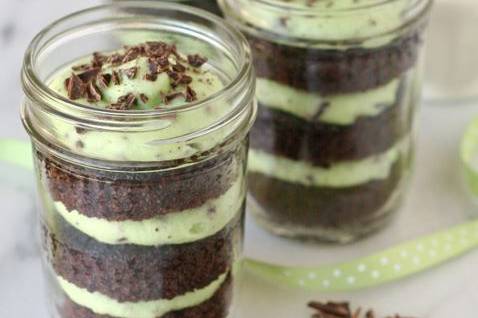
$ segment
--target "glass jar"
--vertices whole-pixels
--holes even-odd
[[[48,26],[35,37],[26,53],[22,75],[22,80],[26,96],[22,109],[23,122],[31,137],[42,211],[40,221],[44,262],[52,309],[52,317],[70,318],[93,317],[151,318],[162,317],[194,317],[223,318],[231,315],[238,282],[242,246],[245,199],[245,177],[248,142],[247,135],[256,113],[254,101],[254,80],[249,47],[241,34],[213,16],[204,17],[193,8],[156,2],[123,1],[115,5],[100,6],[70,15]],[[202,100],[169,107],[150,110],[111,110],[79,104],[53,91],[48,85],[59,69],[93,52],[109,52],[122,47],[122,36],[145,31],[155,39],[174,39],[178,52],[207,52],[208,60],[204,67],[218,76],[225,85],[220,91]]]
[[[216,0],[165,0],[168,1],[173,1],[180,2],[184,4],[200,8],[208,11],[217,15],[221,15],[221,12],[219,8]]]
[[[176,3],[180,3],[191,6],[203,9],[217,15],[221,15],[221,12],[218,5],[216,0],[155,0],[158,1]],[[117,1],[123,1],[121,0],[114,0]]]
[[[350,242],[384,227],[399,206],[402,200],[411,165],[413,118],[420,98],[421,54],[424,32],[431,5],[431,0],[310,1],[306,0],[219,0],[220,5],[227,19],[233,22],[246,36],[251,44],[257,77],[258,118],[251,132],[251,148],[249,158],[249,190],[252,201],[252,211],[259,223],[272,232],[283,236],[337,242]]]

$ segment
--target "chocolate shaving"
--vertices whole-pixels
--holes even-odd
[[[316,301],[312,301],[308,303],[308,307],[318,311],[312,315],[312,318],[377,318],[372,310],[367,310],[363,316],[362,313],[362,308],[358,308],[352,313],[348,302],[330,302],[324,303]],[[406,318],[397,314],[394,316],[387,316],[387,318]],[[413,317],[408,317],[409,318]]]
[[[89,64],[84,64],[80,65],[74,66],[73,65],[72,70],[77,72],[79,71],[83,71],[90,68],[92,66]]]
[[[124,64],[136,59],[137,59],[140,54],[140,50],[139,47],[131,47],[127,49],[126,53],[122,59],[121,63]]]
[[[112,104],[107,107],[108,109],[119,110],[130,110],[137,100],[135,96],[131,93],[122,96],[118,98],[117,102]]]
[[[143,93],[141,93],[139,97],[141,101],[145,104],[149,101],[149,98]]]
[[[208,59],[197,54],[193,54],[195,55],[189,55],[187,56],[189,64],[194,67],[200,67],[207,62]]]
[[[157,76],[158,75],[149,73],[145,75],[144,74],[144,79],[150,81],[156,81],[157,77]]]
[[[176,64],[172,66],[174,67],[172,67],[175,72],[184,73],[186,71],[186,67],[179,63]]]
[[[68,97],[72,100],[76,100],[84,96],[85,90],[85,86],[79,76],[73,73],[72,74],[68,80],[67,78],[66,83],[65,81]]]
[[[99,90],[93,82],[89,82],[87,86],[87,98],[89,102],[97,102],[101,100],[102,96],[101,97],[101,93]]]
[[[130,79],[134,79],[136,76],[138,71],[138,67],[131,67],[131,68],[124,70],[124,74]]]
[[[121,64],[123,60],[123,56],[117,53],[116,53],[112,55],[106,60],[114,66],[117,66]]]
[[[191,102],[197,100],[197,95],[195,91],[188,85],[186,89],[186,100],[187,102]]]
[[[77,134],[82,135],[86,133],[87,131],[87,129],[80,127],[75,127],[75,132],[76,130]]]
[[[98,67],[92,67],[79,74],[78,75],[79,78],[86,84],[96,78],[99,73],[101,69]]]
[[[93,58],[91,63],[92,65],[92,67],[102,67],[103,65],[108,59],[106,56],[98,52],[94,52],[93,54]]]
[[[322,303],[313,301],[308,304],[309,307],[317,310],[321,315],[328,315],[325,317],[336,318],[334,317],[341,318],[351,318],[351,313],[349,303],[344,302],[340,303],[332,302]]]
[[[147,42],[144,46],[145,54],[148,56],[153,56],[160,57],[158,56],[164,57],[168,57],[170,53],[168,46],[165,42]]]
[[[184,97],[184,94],[180,92],[175,92],[177,93],[172,93],[164,96],[163,99],[163,100],[166,105],[170,103],[173,100],[179,97]]]
[[[109,85],[112,79],[112,75],[110,74],[104,73],[106,74],[99,74],[97,78],[97,82],[98,86],[104,89],[106,89]]]
[[[113,71],[112,74],[112,79],[111,79],[114,85],[120,85],[121,83],[121,81],[120,76],[117,71]]]

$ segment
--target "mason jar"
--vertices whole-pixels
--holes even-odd
[[[104,5],[69,15],[46,27],[34,38],[26,52],[22,74],[25,99],[22,108],[22,119],[32,142],[41,209],[40,226],[43,259],[53,317],[69,318],[94,317],[122,318],[193,317],[223,318],[232,316],[240,269],[246,189],[245,177],[249,130],[255,117],[254,76],[248,44],[241,34],[217,18],[184,6],[148,1],[124,1],[114,5]],[[152,36],[137,46],[123,47],[122,36],[146,31]],[[163,57],[168,60],[161,71],[151,66]],[[164,86],[177,91],[168,95],[163,90]],[[133,93],[119,96],[128,89],[133,89]],[[147,70],[139,67],[147,60]],[[151,100],[165,101],[157,106]],[[103,107],[109,97],[114,101]]]
[[[221,15],[221,12],[218,5],[216,0],[157,0],[155,1],[162,2],[179,3],[203,9],[217,15]],[[113,0],[116,1],[124,1],[122,0]]]
[[[246,35],[252,48],[257,77],[258,118],[251,132],[251,148],[249,158],[249,189],[253,213],[258,222],[272,232],[283,236],[345,243],[353,241],[385,226],[401,203],[410,174],[413,143],[413,124],[415,111],[420,101],[421,57],[425,29],[431,5],[431,0],[310,1],[306,0],[285,1],[277,0],[219,0],[220,4],[227,19],[231,21]]]

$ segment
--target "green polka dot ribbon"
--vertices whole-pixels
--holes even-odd
[[[466,252],[478,247],[478,221],[474,221],[425,237],[402,244],[370,256],[344,263],[317,267],[286,267],[250,260],[246,261],[246,268],[253,273],[273,282],[283,285],[316,291],[328,291],[332,292],[345,291],[372,287],[404,278],[446,262]]]
[[[308,267],[294,267],[278,265],[251,259],[247,259],[245,263],[246,269],[256,275],[280,285],[316,291],[332,292],[345,291],[367,288],[402,279],[447,262],[473,249],[478,248],[478,221],[473,221],[434,234],[401,244],[373,255],[343,263],[328,265]],[[478,162],[478,119],[469,128],[464,138],[461,152],[466,179],[472,193],[478,196],[478,173],[473,168],[472,163],[474,159]],[[14,140],[0,140],[0,161],[4,161],[27,168],[32,168],[31,150],[28,143]]]

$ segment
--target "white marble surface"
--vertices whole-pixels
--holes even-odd
[[[469,100],[458,103],[449,102],[438,105],[426,104],[420,113],[416,171],[405,206],[391,227],[374,237],[353,245],[344,247],[320,246],[305,246],[274,238],[260,230],[249,219],[248,224],[246,249],[249,256],[290,264],[312,264],[329,263],[361,256],[398,242],[464,221],[475,209],[470,206],[461,186],[458,156],[458,143],[465,127],[471,118],[478,115],[478,101]],[[323,295],[281,289],[263,282],[252,276],[246,276],[240,304],[239,318],[269,317],[282,318],[298,318],[311,316],[304,304],[311,299],[347,299],[356,304],[377,308],[382,315],[399,312],[425,318],[473,318],[477,316],[475,308],[478,301],[478,273],[475,268],[478,263],[478,250],[438,268],[400,282],[369,290],[345,294]],[[33,179],[29,172],[0,165],[0,199],[4,216],[0,225],[0,317],[27,317],[46,318],[45,297],[36,243],[34,226],[36,214],[33,191]],[[3,98],[0,108],[0,136],[25,138],[18,116],[18,107],[21,97],[19,73],[23,52],[30,38],[46,23],[64,14],[100,2],[92,0],[73,1],[55,0],[0,0],[0,64],[3,74],[0,78],[0,93]]]

